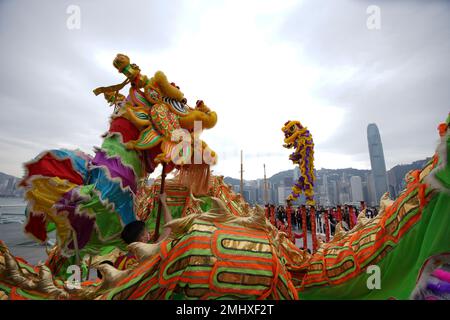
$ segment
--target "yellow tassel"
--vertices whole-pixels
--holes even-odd
[[[178,178],[180,183],[185,186],[191,189],[191,192],[195,195],[205,195],[208,193],[210,176],[210,166],[207,164],[190,164],[182,166],[179,172]]]

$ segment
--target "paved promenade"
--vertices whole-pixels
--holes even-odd
[[[6,223],[0,224],[0,240],[4,241],[5,243],[13,254],[22,258],[34,265],[41,261],[45,261],[47,257],[45,245],[40,245],[34,240],[26,236],[23,231],[23,224],[15,222],[10,223]]]

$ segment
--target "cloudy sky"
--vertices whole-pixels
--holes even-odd
[[[289,151],[282,148],[281,126],[288,120],[298,120],[310,129],[315,138],[316,168],[370,168],[366,134],[367,124],[374,122],[378,125],[383,142],[387,167],[422,159],[433,154],[437,141],[437,127],[450,110],[450,1],[324,0],[295,1],[291,0],[187,1],[34,1],[0,0],[0,7],[0,109],[0,171],[18,176],[22,176],[22,163],[31,159],[43,150],[54,148],[79,148],[88,153],[101,144],[100,135],[107,130],[110,110],[101,97],[93,96],[92,89],[121,82],[122,78],[110,64],[117,53],[126,53],[149,76],[159,69],[180,86],[191,105],[199,98],[220,115],[218,125],[201,136],[220,156],[214,173],[238,177],[241,148],[245,157],[245,179],[262,177],[263,162],[269,175],[294,167],[288,160]],[[74,5],[80,9],[80,29],[69,29],[67,22],[73,15],[69,8]],[[367,21],[374,17],[369,5],[376,5],[380,10],[380,29],[368,28]]]

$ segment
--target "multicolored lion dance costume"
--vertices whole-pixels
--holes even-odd
[[[0,245],[0,299],[390,299],[407,299],[413,296],[420,279],[429,273],[446,279],[446,271],[440,267],[447,260],[450,250],[450,163],[450,117],[440,126],[441,142],[432,160],[421,170],[413,171],[407,175],[407,187],[395,202],[383,197],[379,215],[373,219],[367,219],[363,213],[359,215],[357,225],[346,233],[340,224],[332,241],[321,245],[313,256],[297,248],[285,233],[279,231],[267,220],[261,207],[252,208],[224,182],[222,177],[208,176],[206,190],[195,192],[176,177],[166,182],[167,203],[175,219],[166,225],[172,229],[168,240],[155,244],[133,243],[128,248],[139,259],[137,265],[121,271],[107,264],[96,265],[103,275],[102,279],[85,281],[77,288],[68,286],[60,276],[55,276],[50,264],[35,267],[12,255],[5,245]],[[100,182],[105,180],[99,172],[92,176],[87,174],[86,183],[77,185],[66,176],[45,185],[49,188],[57,186],[63,195],[71,191],[80,197],[54,197],[55,206],[30,207],[30,211],[46,210],[44,217],[49,220],[59,212],[60,203],[68,206],[80,203],[74,210],[75,215],[88,210],[87,218],[96,217],[103,207],[122,221],[121,206],[106,206]],[[155,219],[160,184],[157,180],[154,185],[141,188],[133,209],[134,216],[151,224]],[[134,135],[106,150],[116,150],[123,165],[126,153],[136,154],[136,159],[142,160],[140,151],[128,149],[125,145],[128,141],[139,141],[142,131],[136,130]],[[369,289],[367,282],[369,275],[365,270],[376,264],[381,270],[381,289]],[[88,167],[88,172],[100,167],[113,188],[116,181],[108,166],[96,164]],[[134,169],[148,172],[156,156],[139,162]],[[80,250],[90,247],[101,232],[95,223],[91,238]],[[58,249],[71,253],[70,245],[63,247],[68,240],[59,235]],[[63,158],[50,159],[62,167]],[[95,255],[106,258],[108,253],[97,251]],[[77,163],[74,157],[66,159],[68,164]],[[70,189],[63,189],[64,184],[77,186]],[[64,231],[64,225],[56,227],[57,232]],[[34,187],[32,177],[25,180]],[[116,137],[111,130],[107,137]],[[131,121],[121,112],[121,118]],[[111,94],[115,101],[119,94]],[[93,199],[99,199],[89,206]],[[164,154],[157,159],[165,159]]]
[[[306,127],[303,127],[299,121],[287,121],[282,129],[282,130],[285,135],[284,143],[284,147],[289,149],[294,148],[294,152],[290,155],[289,159],[295,164],[299,165],[300,175],[298,180],[292,188],[292,193],[288,196],[287,201],[295,201],[303,192],[306,197],[306,205],[315,205],[314,196],[314,186],[315,178],[313,162],[314,164],[314,145],[312,135]]]

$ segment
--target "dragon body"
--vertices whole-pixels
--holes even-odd
[[[380,214],[371,220],[360,214],[357,224],[347,232],[339,224],[334,238],[330,242],[321,244],[317,252],[312,255],[297,248],[287,235],[274,227],[259,207],[252,208],[224,182],[222,177],[208,176],[206,192],[193,193],[191,188],[176,178],[166,181],[167,202],[174,219],[167,226],[172,229],[169,238],[158,244],[133,243],[128,248],[137,257],[138,263],[123,271],[106,264],[96,266],[103,275],[102,279],[84,281],[77,287],[71,287],[47,265],[33,266],[22,259],[13,256],[4,244],[0,244],[0,299],[391,299],[409,299],[415,288],[423,268],[430,259],[438,260],[450,251],[450,169],[449,165],[450,141],[449,118],[440,128],[441,142],[432,160],[421,170],[410,172],[407,176],[407,186],[397,200],[389,200],[386,195],[380,202]],[[130,131],[110,131],[99,151],[106,155],[92,158],[80,157],[79,163],[69,157],[65,163],[71,168],[86,168],[77,184],[68,176],[42,176],[56,181],[48,184],[59,188],[47,206],[30,208],[30,216],[44,217],[42,224],[53,222],[52,217],[58,215],[63,205],[69,206],[75,204],[74,214],[93,219],[101,212],[118,217],[117,225],[135,219],[146,221],[148,225],[155,225],[160,180],[151,186],[141,187],[137,197],[132,191],[142,173],[150,171],[148,161],[164,161],[168,150],[161,146],[147,161],[142,161],[143,153],[153,149],[141,149],[137,146],[145,139],[143,132],[160,132],[153,123],[157,117],[126,137]],[[107,181],[110,186],[108,190],[129,188],[133,214],[127,215],[128,206],[113,205],[116,198],[109,198],[100,181]],[[103,162],[116,158],[135,174],[134,179],[127,179],[126,187],[123,174],[116,179],[109,166]],[[98,252],[102,246],[101,230],[95,225],[89,241],[82,247],[83,241],[77,241],[80,250],[93,247],[99,238],[99,250],[92,251],[99,256],[108,252]],[[381,288],[371,289],[367,284],[371,265],[381,269]],[[129,126],[137,127],[125,114],[126,99],[119,98],[122,103],[118,117],[113,116]],[[58,250],[71,250],[70,244],[75,238],[59,236]],[[63,156],[51,160],[57,164],[64,161]],[[31,175],[26,181],[33,187]],[[72,191],[73,197],[64,197]],[[57,225],[57,231],[66,229]],[[111,240],[117,234],[111,231]],[[161,140],[168,138],[162,133]],[[45,158],[41,156],[35,164]],[[138,88],[141,82],[134,82]]]

